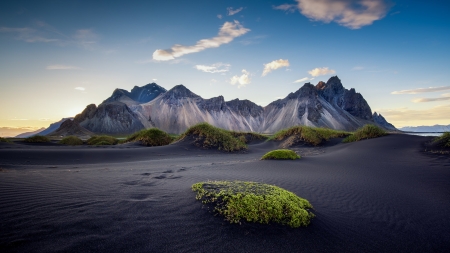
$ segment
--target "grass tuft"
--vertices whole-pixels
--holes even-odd
[[[298,140],[303,141],[312,145],[316,146],[332,138],[339,138],[349,136],[350,134],[349,132],[330,129],[328,128],[317,128],[305,126],[295,126],[290,128],[281,130],[274,134],[270,139],[273,140],[282,140],[293,137]],[[293,140],[294,143],[296,140]]]
[[[387,132],[379,127],[371,124],[366,124],[368,125],[365,125],[361,128],[357,130],[351,135],[344,139],[343,142],[347,143],[349,142],[353,142],[361,140],[375,138],[387,135]]]
[[[195,143],[198,146],[204,148],[217,148],[217,149],[229,152],[243,150],[248,148],[243,141],[233,136],[230,131],[229,131],[215,127],[207,123],[201,123],[196,125],[189,128],[186,132],[181,135],[178,140],[181,140],[189,136],[193,136],[196,138]]]
[[[243,221],[267,224],[270,222],[278,223],[296,228],[302,226],[307,226],[315,215],[307,210],[313,208],[311,204],[305,199],[299,197],[293,193],[276,186],[254,182],[234,181],[211,181],[209,182],[202,182],[192,185],[192,190],[196,192],[196,199],[201,200],[203,204],[210,204],[214,205],[214,211],[224,216],[231,223],[240,223]]]
[[[439,147],[450,147],[450,132],[445,132],[440,136],[438,137],[433,140],[433,144],[434,144]]]
[[[0,138],[0,142],[9,143],[10,143],[12,142],[7,139],[2,137],[0,137]]]
[[[100,135],[98,136],[94,136],[88,139],[87,142],[88,145],[115,145],[119,142],[118,139],[115,138],[110,136],[104,135]]]
[[[291,160],[300,159],[301,157],[293,151],[292,150],[284,149],[279,149],[271,151],[262,156],[261,160],[273,160],[271,159],[278,160]]]
[[[50,139],[45,136],[41,136],[37,135],[35,136],[29,137],[25,139],[24,138],[24,142],[35,143],[45,143],[50,142]]]
[[[79,145],[83,145],[83,141],[79,138],[75,136],[68,136],[64,138],[58,143],[65,145],[70,145],[74,146]]]
[[[170,135],[163,131],[158,129],[159,128],[152,128],[148,129],[145,129],[137,132],[133,134],[123,142],[140,141],[142,145],[150,146],[161,146],[170,144],[174,139]]]
[[[253,141],[258,140],[266,140],[268,137],[265,136],[257,133],[249,132],[242,132],[230,131],[230,133],[231,135],[239,140],[244,143],[247,144]]]

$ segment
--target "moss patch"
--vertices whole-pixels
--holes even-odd
[[[0,138],[0,142],[8,143],[12,142],[7,139],[2,137],[0,137]]]
[[[216,149],[229,152],[243,150],[248,149],[244,142],[233,136],[230,131],[229,131],[215,127],[207,123],[200,123],[190,128],[178,138],[181,140],[190,136],[194,138],[194,144],[199,147],[204,148],[218,148]]]
[[[105,135],[101,135],[99,136],[94,136],[88,139],[87,142],[88,145],[115,145],[119,142],[118,139],[115,138],[110,136]]]
[[[353,142],[361,140],[375,138],[387,135],[388,133],[384,130],[377,126],[370,124],[368,124],[359,129],[349,136],[342,141],[345,142]]]
[[[145,129],[137,132],[132,135],[125,140],[125,142],[138,141],[140,141],[142,145],[151,146],[161,146],[170,144],[174,139],[170,135],[163,131],[156,128],[152,128],[148,129]]]
[[[270,139],[273,140],[283,140],[285,143],[281,146],[286,147],[292,146],[300,142],[305,142],[312,145],[316,146],[321,144],[326,141],[332,138],[340,138],[345,137],[351,134],[348,132],[336,130],[325,128],[317,128],[305,126],[295,126],[290,128],[281,130],[274,134]]]
[[[450,132],[445,132],[440,136],[438,137],[433,140],[433,144],[437,146],[438,147],[444,148],[446,147],[450,147]]]
[[[277,160],[291,160],[300,159],[301,157],[293,151],[292,150],[284,149],[279,149],[271,151],[262,156],[261,160],[268,160],[272,159]]]
[[[214,211],[224,216],[231,223],[240,223],[243,221],[267,224],[271,222],[278,223],[292,227],[307,226],[315,215],[307,210],[312,209],[312,205],[305,199],[299,197],[293,193],[276,186],[254,182],[234,181],[213,181],[209,182],[202,182],[192,185],[192,190],[196,192],[196,199],[201,201],[205,204],[210,204],[214,205]]]
[[[247,144],[253,141],[262,140],[266,140],[268,137],[265,136],[257,133],[249,132],[242,132],[230,131],[230,133],[231,135],[239,140],[244,143]]]
[[[65,145],[73,145],[71,146],[79,145],[83,145],[83,141],[79,138],[75,136],[68,136],[64,138],[58,143]]]
[[[25,139],[24,138],[24,142],[35,143],[45,143],[50,142],[50,139],[45,136],[41,136],[37,135],[35,136],[29,137]]]

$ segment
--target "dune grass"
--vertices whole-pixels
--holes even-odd
[[[319,128],[304,126],[295,126],[290,128],[281,130],[276,133],[268,139],[273,140],[282,140],[291,136],[297,136],[303,141],[310,144],[316,146],[332,138],[339,138],[349,136],[350,134],[349,132],[330,129],[328,128]]]
[[[262,156],[261,160],[291,160],[300,159],[301,157],[293,151],[288,149],[276,149],[278,150],[273,150],[268,152],[264,155]]]
[[[353,133],[344,139],[343,142],[347,143],[350,142],[360,141],[361,140],[375,138],[387,135],[388,134],[386,131],[379,127],[371,124],[366,124],[368,125],[365,125],[361,128],[357,130]]]
[[[265,140],[269,137],[267,137],[258,133],[250,132],[244,132],[230,131],[230,134],[242,142],[246,144],[250,143],[251,141],[260,140]]]
[[[198,136],[196,144],[203,148],[217,148],[217,149],[229,152],[243,150],[248,148],[245,143],[232,135],[231,132],[226,130],[215,127],[207,123],[201,123],[191,127],[178,138],[178,140],[181,140],[188,136]]]
[[[293,193],[276,186],[254,182],[236,181],[212,181],[208,182],[202,182],[192,185],[192,190],[196,192],[196,199],[201,200],[203,204],[212,204],[214,207],[214,211],[224,216],[231,223],[240,223],[243,221],[267,224],[272,222],[290,226],[295,228],[308,225],[314,216],[308,209],[313,209],[312,205],[305,199],[299,197]]]
[[[9,143],[10,143],[12,142],[7,139],[2,137],[0,137],[0,138],[0,142]]]
[[[450,132],[445,132],[440,136],[438,137],[433,140],[433,144],[434,144],[439,147],[450,147]]]
[[[140,141],[142,145],[150,146],[161,146],[170,144],[170,143],[175,139],[165,132],[156,128],[152,128],[148,129],[145,129],[137,132],[133,134],[123,142]]]
[[[29,137],[24,139],[24,142],[33,143],[45,143],[50,142],[50,139],[48,137],[44,136],[37,135],[35,136]]]
[[[119,141],[119,140],[111,136],[104,135],[100,135],[98,136],[94,136],[88,139],[87,142],[88,145],[116,145]]]
[[[64,138],[58,143],[65,145],[69,145],[74,146],[79,145],[83,145],[83,141],[79,138],[75,136],[68,136]]]

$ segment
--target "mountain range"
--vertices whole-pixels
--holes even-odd
[[[400,128],[400,130],[410,132],[449,132],[450,130],[450,125],[435,125],[431,126],[408,126]]]
[[[302,125],[318,127],[325,127],[349,131],[354,130],[366,124],[376,124],[388,130],[394,131],[398,130],[380,115],[372,112],[370,107],[361,94],[356,92],[353,88],[349,90],[345,88],[337,76],[333,76],[326,82],[320,82],[316,85],[306,83],[296,91],[263,107],[248,100],[242,100],[236,99],[227,101],[221,96],[205,99],[194,93],[182,85],[177,85],[168,91],[154,82],[141,87],[136,86],[129,92],[122,89],[116,89],[110,97],[103,101],[100,105],[90,104],[79,114],[74,118],[73,122],[94,133],[110,134],[129,134],[145,128],[156,127],[167,132],[178,134],[183,132],[189,127],[201,122],[206,122],[223,129],[239,131],[250,131],[264,133],[273,133],[279,130],[296,125]]]

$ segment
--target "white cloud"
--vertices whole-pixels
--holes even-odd
[[[281,4],[283,5],[276,6],[272,6],[273,9],[278,10],[282,10],[289,13],[289,12],[291,13],[295,12],[298,8],[297,5],[293,4]]]
[[[308,72],[311,76],[315,77],[323,75],[332,74],[336,73],[336,71],[328,68],[329,67],[324,67],[322,68],[316,68],[312,70],[308,71]]]
[[[313,80],[315,79],[313,78],[304,77],[304,78],[299,79],[293,82],[294,83],[300,83]]]
[[[154,78],[154,79],[151,80],[156,81],[158,80]]]
[[[250,75],[250,73],[244,69],[242,71],[242,75],[240,76],[236,75],[231,78],[230,83],[233,85],[238,84],[238,88],[244,87],[251,82]]]
[[[83,87],[75,87],[75,90],[84,91],[85,91],[85,88]]]
[[[229,64],[225,64],[220,62],[218,63],[212,64],[211,66],[203,65],[195,65],[195,68],[198,70],[209,73],[221,73],[228,72],[231,65]]]
[[[392,94],[415,94],[431,92],[437,92],[441,91],[450,90],[450,86],[443,86],[439,87],[435,87],[421,88],[416,89],[406,90],[394,91],[390,93]]]
[[[231,42],[235,38],[243,35],[250,31],[250,29],[245,28],[237,21],[233,22],[225,22],[221,28],[220,28],[218,36],[208,39],[204,39],[197,41],[196,45],[190,46],[185,46],[177,44],[173,46],[169,50],[165,50],[157,49],[153,54],[153,60],[164,61],[172,60],[183,55],[202,51],[208,48],[215,48],[227,43]]]
[[[222,19],[223,17],[220,13],[219,15],[218,13],[217,18]]]
[[[50,65],[45,68],[48,70],[73,70],[80,69],[79,67],[66,65]]]
[[[417,103],[428,102],[443,101],[450,100],[450,97],[439,97],[437,98],[421,98],[413,99],[412,102]]]
[[[290,65],[288,60],[278,59],[280,60],[275,60],[269,63],[265,64],[264,65],[264,69],[262,75],[263,76],[267,75],[269,73],[273,70],[275,70],[282,67],[287,67]]]
[[[243,7],[241,7],[237,9],[233,10],[233,9],[232,7],[229,7],[227,8],[228,12],[228,16],[231,16],[236,14],[243,10]]]
[[[301,13],[312,20],[317,21],[321,21],[326,23],[335,22],[351,29],[358,29],[364,26],[371,25],[374,21],[382,19],[386,14],[390,7],[390,5],[384,0],[296,0],[298,3],[298,7]]]

